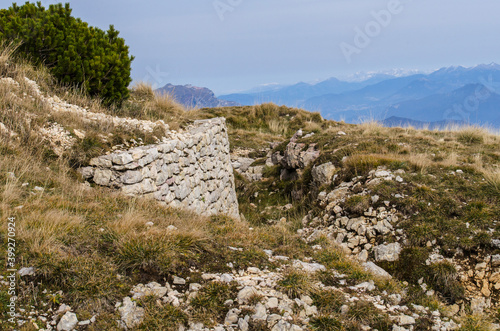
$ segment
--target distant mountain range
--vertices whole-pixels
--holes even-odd
[[[402,123],[418,123],[442,126],[448,123],[466,123],[500,127],[500,65],[494,64],[480,65],[471,68],[459,67],[443,68],[429,74],[413,74],[397,77],[391,74],[370,75],[368,79],[354,82],[343,81],[333,78],[314,84],[300,83],[289,86],[279,86],[271,85],[269,89],[261,88],[254,92],[224,95],[218,98],[246,105],[250,105],[268,102],[303,108],[310,111],[320,111],[325,118],[355,123],[368,119],[383,121],[389,125],[395,118]]]
[[[190,85],[176,85],[168,84],[163,87],[156,90],[157,92],[170,94],[176,101],[189,109],[196,108],[209,108],[231,106],[239,106],[240,104],[236,102],[217,99],[213,91],[205,87],[198,87]]]

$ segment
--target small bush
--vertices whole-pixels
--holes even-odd
[[[163,274],[167,273],[170,260],[165,253],[169,251],[169,247],[166,247],[162,241],[158,240],[146,240],[143,238],[138,238],[122,242],[117,250],[115,259],[122,269],[128,272],[136,271],[155,274]]]
[[[488,319],[483,316],[477,315],[467,315],[461,319],[461,327],[457,330],[460,331],[485,331],[492,330],[491,325],[491,324]]]
[[[393,275],[402,280],[408,281],[409,283],[416,284],[420,278],[427,276],[427,267],[425,262],[429,255],[429,249],[418,247],[404,247],[401,252],[398,261],[392,262],[385,262],[380,263],[383,268]]]
[[[339,284],[339,280],[332,272],[321,270],[322,271],[318,271],[316,274],[317,279],[327,286],[336,286]]]
[[[320,316],[311,318],[310,323],[311,326],[313,330],[324,331],[341,331],[345,330],[343,326],[343,322],[333,317],[327,315],[324,315]]]
[[[429,283],[433,288],[441,293],[448,302],[452,303],[464,299],[465,289],[458,279],[457,271],[454,265],[447,261],[443,261],[429,265],[430,273],[427,278]]]
[[[222,322],[230,308],[223,305],[227,300],[234,299],[237,293],[237,287],[233,284],[227,284],[219,282],[211,282],[203,287],[191,301],[190,303],[194,310],[194,316],[196,320],[207,322],[204,318],[208,318],[214,322]]]
[[[311,295],[313,300],[313,304],[318,307],[318,310],[326,314],[340,313],[340,309],[343,304],[345,304],[345,298],[343,293],[339,291],[331,290],[325,291],[313,291]]]
[[[163,303],[153,296],[150,296],[139,300],[138,305],[144,308],[145,312],[144,320],[138,328],[138,330],[166,330],[177,331],[181,327],[186,326],[188,321],[188,316],[180,309],[170,304]]]
[[[292,270],[285,273],[283,278],[278,283],[278,288],[287,295],[292,298],[297,298],[303,295],[309,294],[311,290],[311,283],[309,278],[307,274],[301,271],[296,270]]]
[[[345,200],[344,207],[349,213],[356,215],[363,215],[364,212],[367,211],[370,206],[370,198],[368,195],[364,196],[360,195],[354,195]]]
[[[393,324],[388,315],[382,312],[375,308],[371,302],[358,301],[353,305],[351,306],[346,316],[350,319],[353,326],[360,325],[358,324],[370,325],[371,327],[380,331],[387,330],[392,330],[392,326]]]
[[[463,129],[457,133],[457,141],[458,141],[465,144],[479,144],[483,143],[484,139],[484,133],[485,135],[484,129],[471,127],[469,128]]]

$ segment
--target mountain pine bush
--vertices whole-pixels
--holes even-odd
[[[62,84],[75,85],[91,95],[100,97],[106,104],[119,103],[129,97],[128,85],[131,81],[130,74],[133,57],[128,55],[128,48],[123,38],[118,37],[119,32],[111,25],[107,32],[95,27],[91,27],[80,19],[71,16],[72,11],[68,2],[65,6],[61,4],[51,5],[46,10],[39,2],[35,4],[27,2],[21,6],[14,4],[7,9],[0,10],[0,41],[20,43],[18,53],[48,67],[52,73]]]

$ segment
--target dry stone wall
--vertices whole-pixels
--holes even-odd
[[[234,217],[239,217],[239,212],[229,148],[229,142],[224,118],[196,121],[192,127],[186,131],[175,135],[172,139],[158,144],[138,147],[125,151],[119,151],[92,159],[89,167],[80,169],[81,175],[99,185],[121,189],[124,194],[136,196],[144,195],[153,197],[169,206],[183,208],[205,215],[221,213]]]

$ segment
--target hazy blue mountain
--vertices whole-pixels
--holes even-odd
[[[239,104],[235,102],[219,99],[215,97],[214,92],[205,87],[198,87],[190,85],[176,85],[168,84],[163,87],[156,90],[156,92],[171,94],[176,101],[189,109],[194,108],[216,107],[235,106],[239,106]]]
[[[222,99],[232,101],[244,105],[251,105],[269,102],[292,107],[298,107],[311,111],[319,111],[326,119],[341,120],[353,123],[373,119],[381,121],[392,117],[427,125],[445,125],[451,121],[465,122],[473,124],[485,124],[500,127],[499,113],[500,109],[500,65],[492,63],[468,68],[457,66],[442,68],[428,74],[412,74],[397,72],[382,74],[362,74],[356,76],[356,81],[344,81],[334,78],[313,84],[303,82],[288,86],[269,84],[244,92],[219,96]],[[466,101],[475,103],[472,108],[466,106]]]
[[[438,129],[444,129],[448,127],[461,126],[468,123],[463,121],[447,120],[437,121],[433,122],[419,121],[401,117],[392,116],[380,122],[385,126],[390,127],[407,127],[411,126],[417,129],[427,129],[431,130]]]
[[[417,100],[411,100],[392,105],[387,109],[386,114],[387,117],[395,116],[425,122],[452,121],[460,121],[473,124],[489,125],[497,127],[500,127],[500,95],[488,89],[485,85],[479,84],[469,84],[450,92],[434,94]]]
[[[302,105],[307,99],[322,95],[334,93],[338,94],[356,90],[394,77],[394,76],[383,74],[371,75],[367,80],[352,82],[342,81],[333,77],[315,84],[311,84],[302,82],[288,86],[265,86],[250,90],[251,91],[224,95],[220,95],[219,98],[239,103],[243,105],[251,105],[269,102],[273,102],[280,105],[286,105],[290,107],[297,107]]]
[[[488,124],[499,127],[498,114],[500,107],[500,103],[497,97],[500,93],[500,66],[496,64],[488,64],[470,68],[458,67],[443,68],[427,75],[420,74],[390,79],[353,91],[328,94],[308,99],[299,106],[310,111],[320,111],[325,118],[353,122],[357,122],[367,119],[381,120],[393,116],[421,121],[426,123],[451,119],[469,122],[473,124]],[[458,107],[468,101],[476,100],[480,102],[474,108],[460,111]]]
[[[308,99],[300,106],[305,109],[313,111],[320,111],[325,118],[339,120],[344,120],[348,122],[356,122],[368,118],[381,119],[380,115],[383,111],[390,103],[384,101],[399,91],[404,86],[425,76],[419,74],[405,77],[393,78],[367,86],[361,89],[339,94],[328,94]]]

